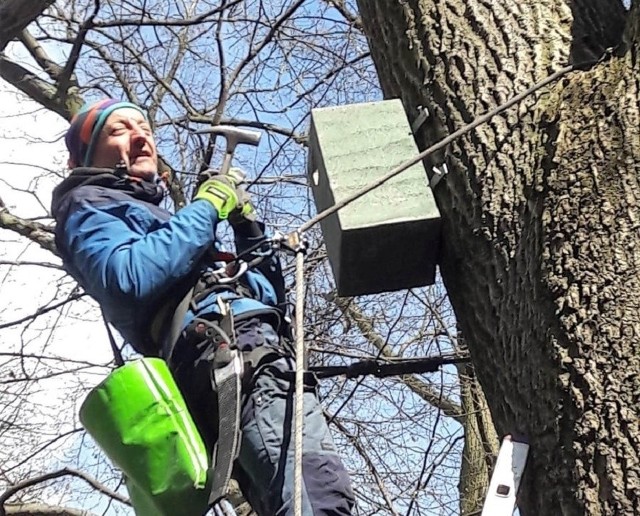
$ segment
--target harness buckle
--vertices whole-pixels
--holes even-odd
[[[229,284],[234,282],[247,272],[249,267],[247,263],[241,259],[237,261],[228,263],[215,270],[209,272],[208,275],[218,284]]]
[[[306,252],[307,246],[307,242],[304,236],[304,234],[299,231],[293,231],[287,234],[285,234],[277,230],[271,240],[271,246],[274,251],[281,250],[293,254],[300,252]]]

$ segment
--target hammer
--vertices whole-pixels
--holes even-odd
[[[219,173],[223,175],[229,171],[235,149],[238,144],[246,144],[258,146],[261,136],[261,132],[242,129],[236,127],[223,125],[218,125],[207,129],[196,131],[195,134],[204,134],[208,133],[219,134],[225,137],[226,143],[226,148],[223,163]]]

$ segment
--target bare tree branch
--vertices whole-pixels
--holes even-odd
[[[291,139],[297,143],[306,146],[307,144],[308,136],[299,134],[292,130],[274,124],[261,122],[254,120],[241,119],[233,118],[229,119],[221,118],[218,123],[228,125],[243,127],[250,127],[260,129],[285,136]],[[212,125],[214,120],[213,117],[196,114],[187,116],[189,120],[196,123],[200,123]]]
[[[51,59],[42,46],[30,32],[27,28],[21,32],[20,39],[21,42],[29,52],[36,62],[47,74],[54,81],[58,79],[63,70],[61,66]]]
[[[43,248],[57,255],[57,251],[54,240],[53,232],[51,228],[40,223],[14,216],[4,207],[0,207],[0,228],[9,230],[19,234],[38,244]]]
[[[345,4],[344,0],[327,0],[327,3],[332,6],[356,29],[360,31],[363,31],[362,21],[359,15],[348,10]]]
[[[394,508],[393,502],[375,465],[364,446],[360,442],[358,438],[354,435],[336,418],[330,415],[326,418],[331,421],[339,429],[341,433],[347,437],[364,460],[370,470],[385,501],[388,509],[394,516],[398,516],[398,512]]]
[[[45,262],[17,261],[0,260],[0,265],[15,266],[15,267],[26,266],[36,266],[41,267],[50,268],[62,271],[64,270],[62,266],[58,264],[51,263]]]
[[[10,322],[0,324],[0,329],[1,329],[17,325],[27,321],[32,320],[44,314],[57,309],[67,304],[68,303],[84,297],[87,293],[82,292],[80,293],[75,293],[71,295],[66,299],[57,303],[43,307],[39,308],[32,314]]]
[[[26,503],[22,504],[6,504],[4,508],[6,516],[96,516],[95,513],[87,511],[64,507],[54,506],[36,503]]]
[[[160,26],[164,27],[171,26],[183,27],[188,26],[199,25],[210,20],[208,19],[233,6],[241,4],[243,0],[236,0],[232,2],[226,3],[221,7],[216,8],[206,12],[196,17],[182,20],[180,19],[156,20],[145,18],[137,20],[132,20],[123,19],[111,21],[103,21],[97,22],[93,25],[98,28],[130,26],[140,27],[149,26]]]
[[[246,65],[248,65],[273,39],[282,25],[293,16],[306,0],[296,0],[272,25],[268,33],[256,47],[252,48],[248,54],[236,68],[231,75],[229,81],[231,85],[242,71]]]
[[[90,16],[81,24],[78,31],[69,54],[67,61],[63,69],[58,78],[57,85],[57,89],[60,96],[64,101],[69,93],[71,86],[77,86],[74,76],[74,71],[87,35],[93,26],[93,22],[99,11],[100,4],[97,0],[94,5],[94,9]]]
[[[76,93],[72,93],[65,103],[58,95],[58,90],[56,86],[47,82],[25,68],[0,54],[0,76],[15,87],[46,108],[58,114],[69,121],[73,115],[82,104],[83,102],[80,96]]]
[[[442,394],[418,378],[412,375],[405,375],[401,377],[401,381],[414,392],[423,399],[435,407],[440,409],[446,415],[463,424],[465,416],[460,405]],[[372,344],[383,356],[397,358],[398,356],[390,351],[385,344],[384,340],[375,330],[371,322],[358,308],[352,300],[338,297],[333,294],[326,297],[331,301],[337,305],[344,313],[354,321],[368,342]]]

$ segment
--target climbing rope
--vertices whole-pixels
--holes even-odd
[[[295,420],[294,463],[294,515],[302,516],[302,465],[303,443],[303,422],[304,408],[303,404],[304,388],[304,372],[305,366],[304,343],[304,248],[301,242],[296,252],[296,340],[296,347],[295,396]]]

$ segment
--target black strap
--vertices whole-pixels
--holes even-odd
[[[229,347],[229,342],[218,347],[214,356],[212,374],[212,385],[217,395],[218,407],[218,438],[214,448],[212,459],[212,483],[209,504],[213,505],[226,497],[235,461],[238,456],[241,442],[240,417],[241,409],[242,363],[239,352]]]
[[[190,289],[178,305],[175,310],[171,318],[169,326],[165,330],[161,338],[160,346],[161,352],[161,356],[169,363],[171,362],[174,349],[182,330],[182,325],[183,321],[193,297],[194,289]]]
[[[248,382],[250,376],[267,360],[280,356],[276,351],[260,347],[247,352],[241,352],[236,348],[233,316],[228,305],[221,306],[222,316],[217,322],[196,318],[187,329],[187,334],[206,339],[211,342],[215,350],[211,364],[211,385],[217,399],[218,433],[212,456],[211,471],[212,481],[209,504],[214,506],[224,500],[227,495],[234,464],[238,456],[241,442],[241,400],[243,388],[243,380]],[[220,301],[224,305],[226,301]]]
[[[116,342],[106,317],[103,311],[101,311],[103,320],[107,331],[110,343],[114,356],[116,367],[120,367],[124,365],[124,360],[121,351],[117,346]]]

